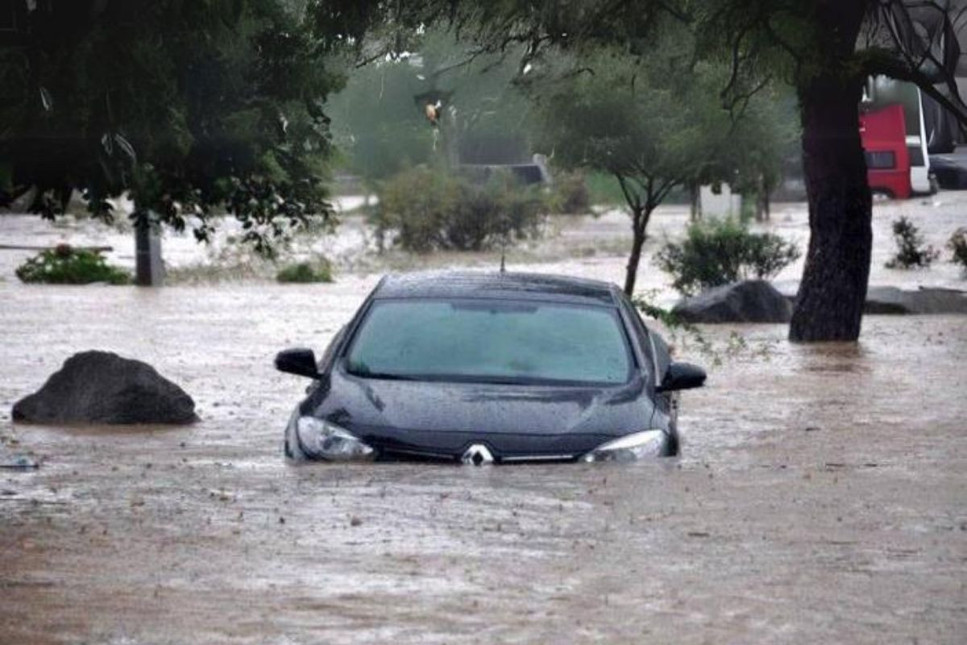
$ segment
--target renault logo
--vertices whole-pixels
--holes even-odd
[[[465,464],[472,464],[478,466],[485,464],[493,463],[494,459],[492,454],[487,447],[481,444],[474,444],[467,449],[463,455],[461,461]]]

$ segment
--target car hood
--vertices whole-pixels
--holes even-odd
[[[472,443],[486,444],[499,457],[526,457],[577,456],[614,437],[654,427],[654,407],[647,393],[645,380],[637,376],[627,385],[607,388],[508,385],[403,381],[358,378],[335,368],[327,391],[317,390],[303,403],[302,412],[333,422],[385,451],[416,454],[446,458],[458,457]]]

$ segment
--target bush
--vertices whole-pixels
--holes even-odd
[[[554,179],[552,199],[555,212],[570,215],[591,213],[590,193],[585,176],[582,172],[559,173]]]
[[[435,250],[483,250],[501,243],[537,236],[545,204],[538,190],[521,187],[509,173],[496,173],[483,185],[476,185],[464,178],[456,177],[422,167],[418,167],[400,173],[382,185],[379,195],[379,205],[375,219],[378,239],[382,239],[386,232],[394,232],[398,244],[406,250],[423,253]]]
[[[16,276],[25,283],[68,284],[85,284],[101,282],[117,285],[129,283],[131,278],[128,272],[108,264],[98,251],[83,249],[76,249],[66,244],[60,244],[56,248],[43,251],[16,269]]]
[[[952,262],[960,264],[964,271],[967,272],[967,228],[958,228],[952,235],[949,240],[947,246],[952,250]]]
[[[931,246],[924,246],[924,241],[917,228],[905,217],[901,216],[898,220],[894,221],[892,226],[894,239],[898,248],[896,255],[885,264],[886,268],[897,269],[908,269],[916,267],[927,268],[939,256],[939,252]]]
[[[302,262],[288,265],[280,269],[276,276],[277,281],[281,283],[328,283],[333,281],[331,270],[331,266],[328,261],[324,260],[314,265],[309,262]]]
[[[698,291],[750,278],[769,279],[800,256],[798,248],[793,244],[774,234],[758,234],[750,232],[746,225],[732,218],[720,219],[710,219],[690,224],[686,232],[686,239],[680,243],[669,242],[657,253],[655,261],[659,267],[673,276],[672,286],[685,295],[692,295]]]

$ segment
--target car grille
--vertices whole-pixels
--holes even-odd
[[[460,455],[411,449],[403,449],[395,448],[382,448],[381,453],[381,459],[389,461],[425,461],[449,463],[460,463]],[[502,464],[548,463],[564,463],[574,461],[578,455],[572,454],[527,454],[517,455],[495,456],[495,463]]]

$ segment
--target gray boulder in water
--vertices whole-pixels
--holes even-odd
[[[792,306],[788,299],[767,281],[761,280],[749,280],[714,288],[693,297],[683,299],[674,306],[671,313],[681,320],[691,323],[721,323],[742,322],[765,323],[785,323],[791,320]]]
[[[59,371],[53,374],[39,391],[17,402],[13,408],[13,421],[42,423],[95,424],[188,424],[197,420],[193,399],[178,386],[160,375],[152,366],[140,361],[123,358],[114,353],[99,351],[86,351],[71,356]]]
[[[864,313],[873,314],[967,314],[967,292],[955,289],[933,288],[921,287],[917,290],[902,290],[896,287],[882,286],[871,286],[868,290],[864,309]]]

